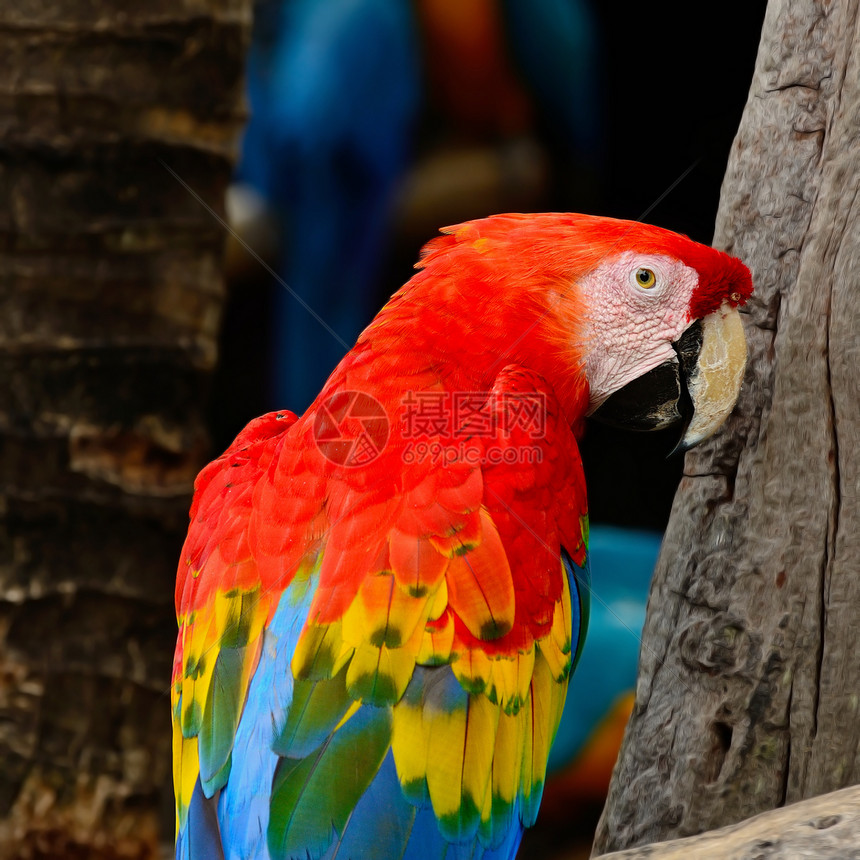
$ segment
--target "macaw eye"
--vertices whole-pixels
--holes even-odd
[[[637,269],[634,275],[634,280],[637,286],[643,289],[650,289],[656,285],[656,276],[653,270],[643,267]]]

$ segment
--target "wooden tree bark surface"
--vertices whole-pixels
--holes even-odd
[[[753,82],[724,183],[714,242],[748,262],[757,291],[745,310],[751,360],[737,411],[717,438],[688,454],[653,583],[641,650],[637,697],[595,843],[595,854],[711,830],[780,805],[860,782],[860,650],[860,384],[860,32],[860,1],[770,0]]]
[[[608,860],[735,860],[858,860],[860,853],[858,838],[860,831],[860,787],[851,787],[764,813],[737,824],[691,837],[633,848],[603,856]]]
[[[250,19],[250,0],[153,0],[149,3],[21,0],[0,7],[0,239],[0,631],[0,858],[144,858],[155,856],[159,839],[172,837],[168,690],[175,624],[172,608],[173,581],[194,475],[208,453],[203,410],[222,301],[222,228],[164,167],[166,163],[205,199],[218,207],[228,180],[244,113],[242,79]]]

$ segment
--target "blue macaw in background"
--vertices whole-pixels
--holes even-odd
[[[289,408],[301,414],[335,365],[378,309],[380,272],[391,236],[398,191],[420,148],[417,126],[429,96],[432,43],[425,37],[434,17],[446,17],[445,26],[478,28],[480,39],[496,39],[500,44],[488,48],[504,58],[497,71],[518,78],[534,109],[570,150],[597,151],[595,36],[586,0],[473,0],[458,6],[452,23],[450,0],[263,0],[257,4],[248,69],[249,118],[235,180],[254,189],[280,220],[276,269],[291,291],[278,289],[270,320],[272,360],[269,408]],[[487,111],[488,92],[471,92],[469,82],[454,81],[478,112]],[[455,126],[467,120],[463,114],[441,105],[442,120]],[[508,130],[502,117],[483,131],[494,138]],[[483,59],[472,54],[459,58],[464,70]],[[423,237],[442,225],[433,224],[420,229]],[[458,43],[469,53],[469,39]]]
[[[419,56],[415,24],[409,4],[399,0],[286,0],[259,5],[248,66],[249,119],[236,178],[258,190],[282,224],[277,270],[295,296],[285,289],[277,291],[272,321],[273,403],[302,412],[337,363],[378,309],[372,288],[390,223],[390,212],[397,185],[410,160],[412,133],[420,98]]]

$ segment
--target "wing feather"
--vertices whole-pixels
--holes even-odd
[[[252,509],[251,499],[258,479],[271,458],[273,448],[296,420],[291,413],[271,413],[249,424],[226,453],[205,468],[197,479],[189,531],[180,559],[177,577],[177,616],[179,627],[171,692],[174,718],[174,774],[178,836],[188,824],[188,808],[197,791],[209,798],[228,781],[233,745],[247,691],[259,657],[269,596],[262,600],[261,584],[247,541],[247,525]],[[185,845],[195,845],[195,833],[185,835]],[[198,814],[195,818],[203,824],[207,819]]]
[[[544,382],[532,373],[513,366],[499,373],[492,397],[494,435],[469,437],[482,457],[409,466],[396,442],[374,472],[335,468],[313,449],[310,418],[267,416],[245,430],[224,456],[201,472],[177,582],[177,609],[180,627],[173,682],[178,845],[191,845],[195,792],[208,799],[220,791],[219,815],[228,856],[335,858],[374,838],[381,816],[389,816],[384,832],[403,857],[509,858],[538,811],[548,756],[587,612],[585,495],[576,443]],[[511,395],[539,395],[546,408],[540,435],[510,419]],[[504,451],[528,449],[536,459],[526,470]]]

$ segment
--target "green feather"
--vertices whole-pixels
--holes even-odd
[[[240,683],[246,652],[245,648],[222,648],[217,657],[199,730],[198,743],[201,782],[206,796],[211,796],[214,791],[223,786],[229,774],[229,761],[239,720],[243,697]]]
[[[454,813],[442,816],[438,819],[440,831],[444,837],[452,842],[461,842],[472,838],[478,829],[480,822],[480,810],[470,793],[464,793],[458,810]]]
[[[260,597],[260,589],[259,587],[245,591],[234,588],[223,596],[229,599],[229,608],[225,625],[220,637],[219,644],[221,648],[240,648],[247,645]]]
[[[273,782],[268,837],[269,852],[273,860],[285,858],[320,858],[336,836],[342,834],[352,811],[376,774],[390,746],[392,720],[390,710],[363,706],[313,754],[301,759],[284,758],[278,764]]]
[[[213,774],[211,778],[205,781],[201,780],[201,786],[204,794],[207,798],[211,798],[217,790],[223,787],[226,783],[230,775],[232,763],[232,751],[223,766],[218,771]]]
[[[335,677],[327,680],[298,680],[294,682],[293,695],[286,721],[275,737],[272,746],[274,752],[285,758],[299,759],[309,755],[323,744],[355,701],[347,693],[345,684],[346,666]]]
[[[398,697],[398,691],[394,679],[381,672],[363,673],[350,680],[348,689],[350,695],[356,700],[360,700],[369,704],[381,707],[396,702]]]
[[[187,739],[198,735],[202,724],[203,713],[198,703],[192,699],[187,707],[180,710],[181,730],[183,737]],[[180,698],[180,707],[183,701]]]

